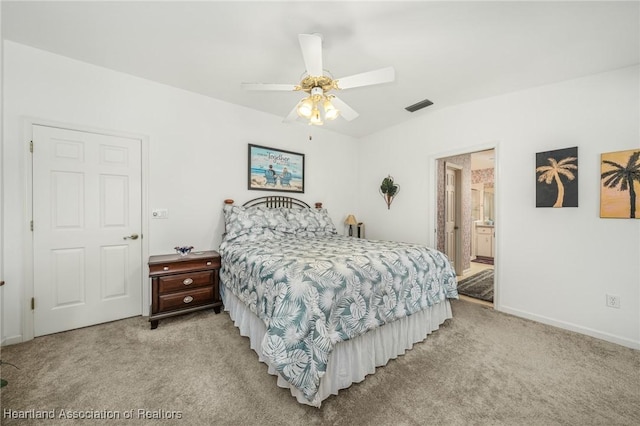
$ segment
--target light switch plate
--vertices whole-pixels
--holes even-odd
[[[152,217],[155,219],[168,219],[168,210],[166,209],[154,209],[152,212]]]

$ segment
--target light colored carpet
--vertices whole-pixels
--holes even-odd
[[[145,318],[138,317],[38,338],[30,342],[3,348],[1,358],[19,366],[20,370],[5,366],[0,373],[10,384],[1,390],[2,424],[81,424],[284,425],[636,425],[640,424],[640,352],[585,336],[511,316],[466,301],[453,301],[454,316],[424,341],[365,380],[327,399],[319,409],[298,404],[285,389],[280,389],[249,347],[248,339],[240,336],[226,312],[216,316],[211,310],[160,321],[158,329],[151,331]],[[60,420],[51,421],[13,420],[6,417],[6,410],[52,410],[79,414],[87,410],[112,410],[123,415],[133,409],[133,420],[78,421]],[[138,409],[151,411],[150,415],[179,411],[182,419],[164,420],[143,420],[138,418]]]

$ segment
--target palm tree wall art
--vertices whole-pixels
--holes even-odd
[[[607,153],[601,154],[601,183],[600,218],[638,218],[640,214],[640,174],[640,149]]]
[[[537,177],[536,188],[536,207],[552,207],[556,208],[565,207],[578,207],[578,147],[568,148],[550,151],[542,152],[536,154],[536,173]]]

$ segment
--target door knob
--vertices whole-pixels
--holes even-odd
[[[139,235],[134,233],[135,234],[131,234],[133,235],[123,237],[124,240],[128,239],[135,240],[139,238]]]

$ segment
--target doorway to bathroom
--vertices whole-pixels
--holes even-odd
[[[496,260],[496,245],[495,241],[496,217],[495,191],[496,179],[495,148],[487,149],[437,159],[438,174],[437,185],[437,248],[445,253],[453,263],[458,277],[458,285],[460,296],[476,302],[494,306],[495,280],[494,272]]]

